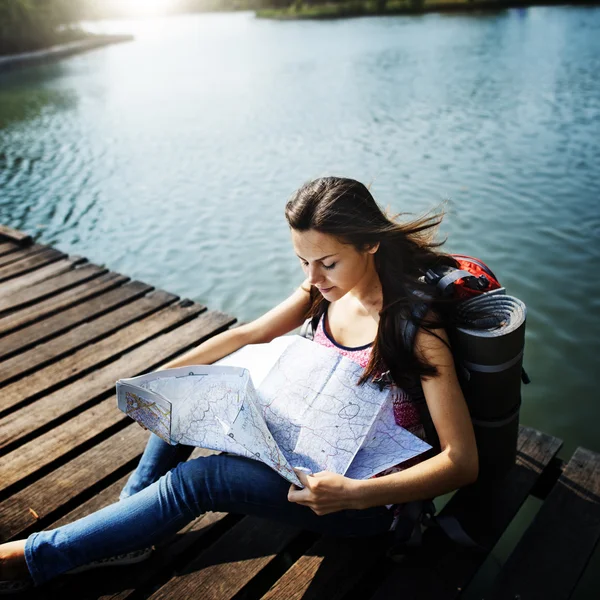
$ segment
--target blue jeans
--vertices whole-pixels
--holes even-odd
[[[224,453],[187,461],[194,447],[180,445],[170,446],[152,433],[137,469],[130,477],[120,496],[120,501],[72,523],[52,530],[34,533],[26,540],[25,557],[32,579],[38,585],[64,572],[96,560],[151,546],[173,535],[191,521],[207,511],[228,512],[270,518],[320,533],[337,536],[367,536],[387,532],[392,522],[392,512],[383,506],[362,510],[349,510],[318,516],[309,508],[287,500],[289,483],[264,463]]]

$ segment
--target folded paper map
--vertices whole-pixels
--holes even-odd
[[[117,382],[117,402],[120,409],[168,443],[192,445],[231,453],[262,461],[295,485],[302,486],[293,469],[299,466],[314,473],[326,470],[358,479],[367,478],[426,451],[430,446],[395,423],[390,391],[370,382],[356,386],[363,368],[334,350],[295,335],[277,338],[268,344],[248,345],[211,365],[198,365],[164,370]]]

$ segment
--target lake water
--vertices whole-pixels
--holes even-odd
[[[0,222],[36,235],[38,240],[246,320],[254,319],[290,294],[303,278],[283,216],[284,202],[302,182],[328,173],[352,177],[369,184],[378,203],[396,212],[422,213],[444,202],[447,214],[440,234],[448,236],[447,250],[480,256],[491,266],[507,289],[528,305],[525,365],[533,382],[525,388],[521,422],[560,437],[565,442],[560,456],[567,457],[580,445],[600,452],[597,370],[600,340],[600,8],[567,7],[501,11],[487,14],[371,18],[325,22],[276,22],[256,20],[251,13],[198,15],[130,22],[93,23],[94,30],[135,33],[136,42],[109,47],[48,65],[0,75]],[[469,591],[470,598],[479,598],[514,544],[515,531],[528,523],[540,503],[529,501]],[[589,571],[574,596],[581,600],[600,584]]]

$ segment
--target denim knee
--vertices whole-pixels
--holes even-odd
[[[169,445],[154,434],[151,434],[143,454],[135,470],[129,478],[119,496],[119,501],[127,498],[146,488],[168,472],[179,463],[188,459],[193,450],[193,446],[181,445]]]
[[[210,492],[210,484],[207,480],[207,475],[210,471],[210,464],[203,464],[212,462],[207,457],[191,462],[180,463],[162,478],[168,486],[170,494],[181,512],[185,512],[190,518],[196,518],[202,514],[213,510],[214,505]]]

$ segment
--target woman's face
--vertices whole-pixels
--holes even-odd
[[[351,244],[343,244],[334,236],[313,230],[299,231],[292,229],[291,233],[294,250],[300,260],[308,281],[312,285],[316,286],[327,300],[332,301],[337,300],[373,276],[374,268],[373,255],[377,249],[378,245],[364,252],[359,252]]]

